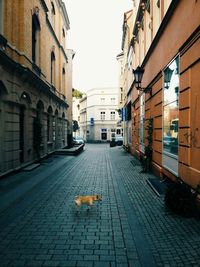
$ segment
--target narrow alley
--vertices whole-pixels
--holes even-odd
[[[32,266],[73,266],[136,267],[143,266],[147,267],[154,266],[200,266],[199,248],[200,236],[200,225],[198,220],[194,218],[190,219],[182,218],[169,213],[164,207],[163,196],[157,196],[145,180],[153,174],[140,173],[141,167],[138,161],[120,147],[110,148],[108,144],[86,144],[84,151],[76,157],[55,155],[43,160],[39,167],[29,172],[22,171],[0,180],[0,267],[19,266],[23,267]],[[74,198],[78,195],[92,195],[97,194],[102,195],[102,201],[95,203],[90,212],[83,206],[78,213],[74,204]]]

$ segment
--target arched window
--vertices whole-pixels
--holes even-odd
[[[51,21],[53,29],[55,29],[55,13],[56,15],[55,11],[55,7],[53,2],[51,2]]]
[[[62,71],[62,94],[66,93],[65,92],[65,69],[63,66]]]
[[[65,50],[65,30],[66,29],[62,28],[62,37],[63,47]]]
[[[51,84],[54,85],[55,85],[55,55],[53,50],[51,53]]]
[[[39,41],[40,23],[38,17],[38,16],[35,12],[32,16],[32,60],[35,64],[39,65]]]
[[[63,27],[62,32],[63,38],[65,38],[65,31]]]

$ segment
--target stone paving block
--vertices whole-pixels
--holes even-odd
[[[102,249],[100,250],[101,249],[97,250],[94,250],[94,254],[97,255],[109,255],[110,253],[110,251],[108,250],[103,249],[105,250]]]
[[[26,266],[26,262],[27,261],[18,259],[14,259],[12,260],[11,260],[8,266],[17,266],[21,267]]]
[[[94,266],[94,262],[92,261],[78,261],[76,266],[79,267],[93,267]],[[96,263],[95,264],[96,266]]]
[[[81,249],[83,250],[79,250],[78,253],[78,254],[83,255],[93,255],[93,250],[85,249]]]
[[[101,248],[100,247],[100,245],[95,245],[91,244],[93,245],[89,244],[88,244],[84,245],[85,250],[86,249],[90,249],[93,250]]]
[[[98,261],[99,260],[99,256],[97,255],[86,255],[88,254],[84,255],[84,260],[89,261]]]
[[[75,261],[71,261],[67,260],[69,261],[59,261],[59,267],[75,267],[77,262]]]
[[[31,267],[35,267],[42,266],[43,265],[43,261],[33,260],[29,259],[31,260],[26,260],[25,265],[26,266]],[[10,266],[12,266],[11,263]]]
[[[100,260],[103,261],[113,261],[113,263],[116,259],[114,255],[100,255]]]
[[[52,255],[48,254],[39,254],[34,258],[37,260],[47,260],[51,259]],[[23,258],[25,255],[22,255]]]
[[[110,262],[109,261],[105,261],[99,262],[96,261],[95,263],[95,267],[110,267]]]

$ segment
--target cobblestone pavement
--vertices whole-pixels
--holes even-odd
[[[195,219],[185,219],[168,213],[163,204],[163,197],[158,197],[145,181],[151,174],[140,173],[141,168],[135,159],[135,165],[130,162],[134,159],[120,147],[110,148],[108,144],[87,144],[85,151],[76,157],[68,156],[54,156],[44,161],[40,167],[30,172],[21,172],[0,180],[0,266],[33,266],[67,266],[121,267],[182,266],[200,266],[200,222]],[[100,203],[95,203],[94,207],[89,211],[83,206],[78,214],[74,205],[74,197],[78,195],[100,193],[104,200]]]

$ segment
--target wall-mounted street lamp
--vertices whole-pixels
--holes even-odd
[[[138,91],[142,91],[143,92],[152,94],[151,93],[152,89],[151,87],[143,88],[141,87],[141,83],[144,71],[145,70],[141,67],[139,66],[134,70],[133,68],[134,80],[135,86]]]
[[[173,69],[172,71],[169,67],[165,69],[164,74],[164,85],[165,89],[169,89],[171,78],[173,73]]]

